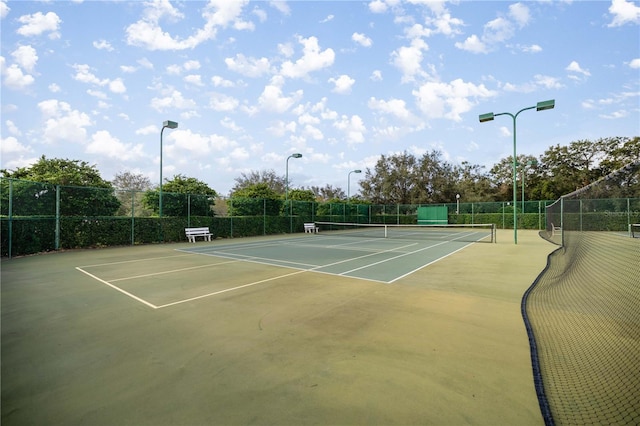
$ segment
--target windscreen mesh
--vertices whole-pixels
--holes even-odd
[[[633,225],[640,222],[640,160],[564,197],[547,209],[547,229],[542,235],[561,246],[549,256],[547,267],[523,297],[522,309],[530,340],[535,383],[545,423],[574,425],[597,424],[640,425],[640,238],[634,238]],[[608,193],[616,198],[606,198]]]

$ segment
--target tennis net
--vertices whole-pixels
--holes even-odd
[[[387,238],[428,240],[474,242],[485,242],[492,243],[496,241],[496,231],[495,224],[451,224],[429,225],[381,224],[369,224],[334,222],[315,222],[320,235],[377,238]]]

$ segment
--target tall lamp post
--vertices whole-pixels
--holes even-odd
[[[456,214],[459,214],[459,206],[460,194],[458,194],[460,193],[456,194]]]
[[[518,111],[515,115],[507,112],[495,114],[492,112],[479,115],[479,119],[480,123],[494,120],[494,117],[502,115],[508,115],[512,117],[513,125],[513,208],[514,244],[517,244],[517,213],[516,209],[517,201],[517,170],[516,147],[516,118],[521,112],[535,108],[538,111],[553,109],[555,105],[555,100],[539,101],[536,106],[527,107]]]
[[[163,169],[163,132],[165,128],[174,129],[178,127],[178,123],[177,122],[166,120],[168,121],[164,121],[163,126],[161,130],[160,141],[160,176],[159,199],[159,217],[163,217],[163,194],[162,189],[163,181],[163,177],[162,173]]]
[[[348,173],[348,194],[347,201],[351,200],[350,199],[350,176],[352,173],[356,173],[358,174],[362,172],[360,169],[355,169],[357,170],[353,170]]]
[[[286,168],[285,189],[285,201],[288,201],[288,189],[289,185],[288,174],[288,163],[290,158],[301,158],[303,154],[299,153],[294,153],[287,157],[286,164]],[[292,233],[292,205],[293,204],[289,203],[290,207],[290,233]]]

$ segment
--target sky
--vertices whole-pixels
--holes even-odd
[[[516,117],[516,154],[539,156],[551,146],[609,137],[640,135],[640,2],[623,0],[601,1],[426,1],[422,0],[324,1],[12,1],[0,0],[1,48],[1,168],[10,170],[31,165],[42,156],[84,161],[95,166],[106,181],[123,172],[146,175],[154,186],[159,183],[162,151],[163,179],[179,175],[196,178],[226,196],[243,174],[273,170],[279,177],[288,175],[290,188],[331,187],[357,194],[359,182],[382,156],[409,153],[417,157],[436,150],[451,164],[466,162],[485,167],[485,171],[514,153],[513,121],[508,115],[480,124],[480,113],[513,113],[554,98],[556,108],[546,111],[526,110]],[[177,129],[162,128],[166,119],[179,123]]]

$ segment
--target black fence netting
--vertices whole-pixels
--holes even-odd
[[[547,229],[540,234],[561,246],[549,256],[547,267],[524,296],[522,306],[531,344],[534,378],[545,424],[592,425],[608,424],[640,425],[640,239],[632,231],[633,224],[640,223],[640,203],[630,198],[605,198],[607,194],[622,195],[637,194],[640,187],[640,162],[635,162],[586,187],[565,196],[547,208]]]

